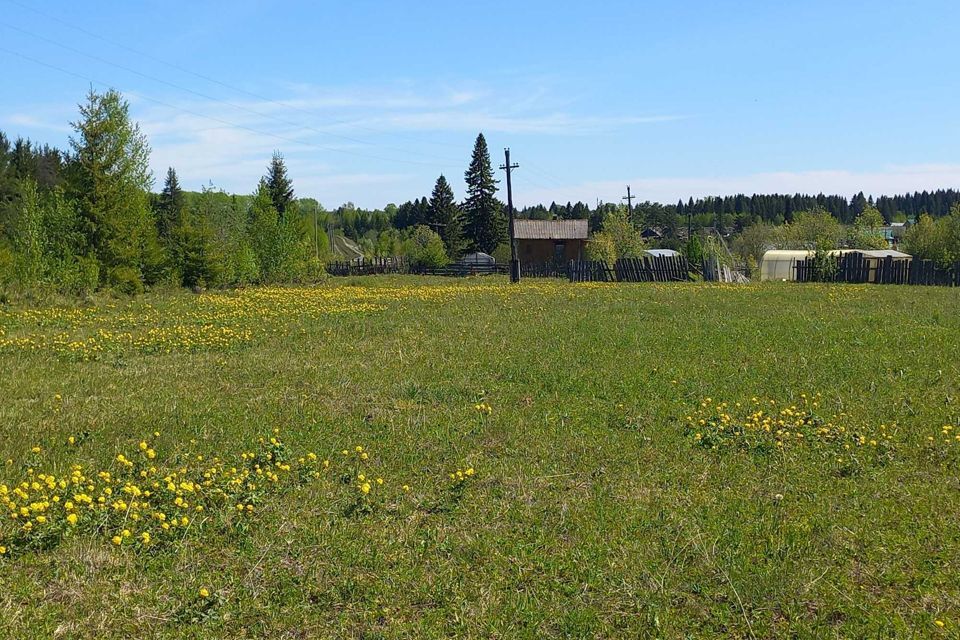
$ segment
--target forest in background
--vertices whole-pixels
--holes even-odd
[[[81,104],[67,151],[0,134],[0,293],[49,292],[80,295],[103,287],[132,295],[159,284],[200,288],[314,281],[323,275],[325,262],[337,257],[330,241],[334,234],[348,238],[368,257],[403,256],[419,266],[439,267],[469,251],[487,252],[502,260],[508,256],[506,206],[501,202],[484,135],[479,133],[465,174],[466,192],[459,202],[447,177],[439,176],[430,194],[372,211],[346,203],[328,211],[314,198],[297,198],[282,155],[276,151],[265,165],[265,174],[249,195],[229,194],[211,185],[199,192],[183,191],[174,167],[168,170],[159,191],[149,168],[149,143],[129,115],[129,105],[117,91],[91,92]],[[772,247],[826,249],[843,246],[876,248],[888,245],[880,227],[895,222],[912,223],[902,240],[909,253],[945,264],[960,260],[960,190],[943,189],[894,196],[773,194],[706,197],[667,205],[645,201],[628,208],[618,203],[574,203],[526,206],[516,212],[521,219],[588,219],[593,257],[610,260],[635,255],[649,246],[680,249],[696,262],[704,250],[701,238],[724,237],[746,266],[755,266],[763,252]]]

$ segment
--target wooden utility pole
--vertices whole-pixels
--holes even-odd
[[[505,164],[501,165],[500,169],[506,171],[506,176],[508,200],[509,230],[511,253],[511,257],[510,274],[511,282],[516,283],[520,281],[520,265],[517,256],[517,252],[514,223],[514,210],[512,198],[512,188],[511,175],[512,169],[519,168],[518,164],[511,164],[510,157],[510,149],[505,147]]]
[[[319,255],[318,232],[318,214],[319,202],[316,202],[314,210],[314,225],[315,247],[315,257],[319,262]]]
[[[631,194],[631,189],[630,185],[626,186],[627,191],[627,195],[621,198],[627,202],[628,214],[628,219],[632,218],[632,200],[637,197]]]

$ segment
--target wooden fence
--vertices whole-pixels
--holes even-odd
[[[608,263],[601,261],[571,261],[568,266],[568,277],[571,282],[595,281],[602,282],[665,282],[690,280],[690,266],[686,258],[679,256],[648,256],[641,258],[625,258],[617,260],[611,269]]]
[[[501,274],[509,273],[509,265],[501,264],[468,264],[452,263],[444,267],[436,268],[410,267],[409,273],[415,275],[423,275],[446,276],[463,277],[467,276]]]
[[[614,268],[618,282],[656,282],[685,281],[690,280],[690,267],[686,258],[681,256],[648,256],[641,258],[623,258],[616,261]]]
[[[347,262],[343,261],[331,262],[326,265],[327,273],[334,276],[344,276],[405,273],[409,272],[409,263],[402,257],[384,257],[382,258],[357,259]]]
[[[881,258],[871,258],[858,253],[849,253],[838,256],[827,257],[825,262],[818,265],[814,258],[796,261],[796,280],[802,282],[832,282],[956,286],[960,286],[960,261],[947,268],[940,267],[932,261],[915,258],[896,260],[889,256]]]
[[[571,261],[567,264],[558,263],[526,264],[521,263],[521,277],[540,278],[566,278],[573,282],[597,281],[602,282],[665,282],[690,280],[691,267],[686,258],[678,256],[648,256],[641,258],[628,258],[617,260],[612,266],[603,261]],[[465,264],[453,263],[441,268],[425,268],[412,265],[404,258],[373,258],[342,262],[332,262],[327,264],[327,273],[336,276],[346,276],[407,273],[415,275],[460,276],[503,274],[509,273],[509,264]]]

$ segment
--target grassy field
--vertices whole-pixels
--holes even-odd
[[[529,281],[515,288],[500,279],[464,281],[370,277],[317,287],[160,295],[72,308],[10,309],[0,312],[0,548],[0,638],[257,637],[501,637],[957,637],[960,624],[960,298],[955,290],[922,287],[818,285],[600,285]]]

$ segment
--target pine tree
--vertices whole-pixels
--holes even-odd
[[[497,190],[486,141],[482,133],[477,137],[470,165],[465,174],[467,189],[467,197],[462,206],[464,217],[464,235],[471,249],[491,254],[506,237],[506,221],[499,202],[495,196]]]
[[[440,175],[435,184],[429,203],[428,224],[442,238],[447,256],[455,260],[460,254],[462,247],[461,212],[455,201],[454,193],[445,176]]]
[[[157,200],[156,215],[159,234],[162,241],[169,242],[175,227],[179,224],[185,205],[185,196],[180,186],[176,172],[173,167],[169,167],[166,177],[164,187]]]
[[[266,182],[270,198],[281,219],[285,217],[294,200],[294,193],[291,180],[288,176],[283,156],[278,152],[274,152],[266,178]]]

